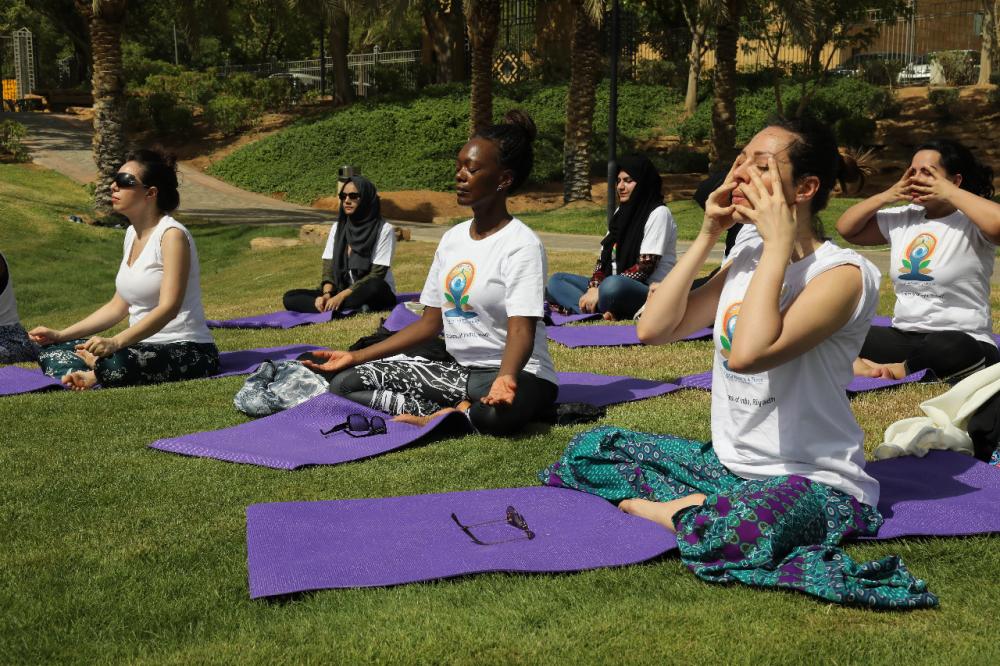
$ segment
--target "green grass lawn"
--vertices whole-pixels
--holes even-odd
[[[566,575],[487,575],[386,589],[322,591],[273,602],[248,599],[244,510],[251,503],[383,496],[537,484],[535,472],[555,460],[580,427],[536,427],[514,440],[477,436],[431,442],[358,463],[288,472],[162,453],[146,448],[152,440],[244,422],[231,403],[243,377],[138,388],[25,395],[0,399],[0,662],[199,663],[358,663],[777,663],[996,663],[1000,653],[995,639],[1000,538],[914,539],[847,547],[854,557],[867,560],[895,553],[942,598],[940,610],[888,614],[827,605],[801,595],[701,583],[672,555],[645,564]],[[59,176],[29,167],[0,165],[0,246],[11,263],[24,324],[65,326],[109,298],[121,252],[122,231],[71,225],[64,217],[86,207],[86,192]],[[320,271],[319,246],[253,253],[248,240],[273,229],[200,226],[193,228],[202,260],[203,295],[210,318],[277,310],[284,289],[315,284]],[[651,348],[571,350],[551,345],[558,368],[663,378],[709,368],[710,342],[694,342]],[[709,394],[690,391],[609,409],[606,423],[705,439],[709,434]],[[368,315],[341,322],[281,331],[215,331],[221,350],[304,342],[342,346],[375,328],[378,316]],[[872,448],[889,422],[917,413],[917,405],[942,389],[925,385],[865,395],[852,403]],[[420,288],[434,248],[428,243],[402,243],[395,272],[402,291]],[[551,270],[588,271],[593,254],[552,253]]]

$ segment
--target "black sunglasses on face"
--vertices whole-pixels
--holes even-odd
[[[114,176],[113,183],[119,187],[119,189],[127,189],[139,186],[147,189],[150,187],[139,182],[137,178],[132,174],[120,172]]]
[[[361,197],[360,193],[356,192],[343,192],[343,191],[338,194],[339,199],[342,201],[349,199],[353,201],[358,201]]]
[[[327,430],[320,430],[322,435],[327,436],[337,432],[344,431],[349,435],[353,437],[362,437],[379,434],[383,434],[387,433],[387,428],[385,420],[379,416],[373,416],[370,418],[362,414],[356,413],[348,416],[346,421]]]

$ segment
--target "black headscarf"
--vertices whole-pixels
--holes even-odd
[[[601,270],[606,275],[611,275],[612,252],[618,270],[626,270],[637,263],[646,223],[653,210],[663,204],[662,180],[655,167],[649,159],[640,155],[633,155],[621,159],[618,163],[618,171],[626,173],[637,183],[628,200],[617,209],[609,225],[609,232],[602,241]]]
[[[333,273],[337,280],[336,287],[338,291],[348,287],[353,284],[348,271],[353,271],[356,279],[364,276],[371,270],[372,259],[381,229],[385,221],[381,216],[380,201],[376,188],[369,180],[361,176],[353,176],[347,181],[354,184],[360,195],[357,208],[350,218],[344,212],[343,203],[341,203],[333,249]],[[350,255],[346,254],[348,244],[351,249]]]

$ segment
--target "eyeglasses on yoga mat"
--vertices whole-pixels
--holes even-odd
[[[342,201],[349,199],[353,201],[357,201],[361,198],[361,194],[357,192],[343,192],[343,191],[338,194],[339,199]]]
[[[535,533],[529,529],[528,525],[525,519],[514,507],[509,505],[506,510],[506,514],[505,518],[466,525],[461,522],[455,513],[450,514],[452,519],[473,542],[478,545],[493,545],[510,542],[524,540],[530,540],[535,538]],[[482,541],[472,532],[472,528],[480,527],[486,525],[502,524],[503,522],[523,532],[522,536],[494,541]]]
[[[142,184],[138,180],[133,174],[122,172],[118,172],[113,179],[113,183],[121,189],[129,189],[138,186],[148,189],[150,186]]]
[[[387,428],[385,420],[379,416],[368,417],[359,413],[355,413],[348,416],[345,422],[334,426],[327,430],[320,430],[322,435],[327,436],[337,432],[343,431],[353,437],[362,437],[379,434],[383,434],[387,433]]]

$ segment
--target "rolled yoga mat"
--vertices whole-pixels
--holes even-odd
[[[639,563],[676,548],[675,536],[653,522],[629,516],[599,497],[567,489],[532,487],[372,499],[256,504],[247,508],[248,569],[250,596],[256,598],[320,589],[386,586],[486,572],[562,572]],[[886,520],[876,540],[910,536],[958,536],[1000,532],[1000,470],[956,452],[931,451],[926,458],[898,458],[869,464],[868,471],[883,484],[879,508]],[[508,505],[517,514],[508,519]]]
[[[236,328],[249,329],[272,328],[287,329],[304,325],[325,323],[355,314],[360,311],[351,309],[338,312],[308,313],[293,312],[285,310],[233,319],[223,320],[207,320],[208,328]],[[419,293],[409,292],[397,294],[397,304],[415,300],[419,297]]]
[[[218,372],[203,379],[210,379],[251,373],[265,360],[281,361],[294,359],[302,353],[325,348],[313,345],[300,344],[220,353],[220,364]],[[26,369],[13,366],[0,367],[0,396],[12,395],[54,388],[65,389],[58,379],[49,377],[39,370]]]
[[[372,499],[256,504],[246,508],[249,585],[251,599],[318,589],[386,586],[487,572],[546,573],[576,571],[638,563],[657,556],[675,547],[675,536],[654,523],[625,514],[601,498],[571,490],[546,487],[529,487]]]
[[[455,427],[469,427],[465,417],[454,412],[423,427],[391,421],[390,416],[332,394],[321,394],[289,410],[227,428],[159,440],[149,445],[154,449],[187,455],[289,470],[308,465],[337,464],[370,457],[403,447],[429,434],[444,422]],[[560,373],[560,390],[557,402],[585,402],[602,406],[661,395],[681,388],[675,384],[625,377],[595,375],[587,373]],[[345,420],[352,413],[384,417],[388,433],[356,438],[344,433],[325,438],[319,432]]]

